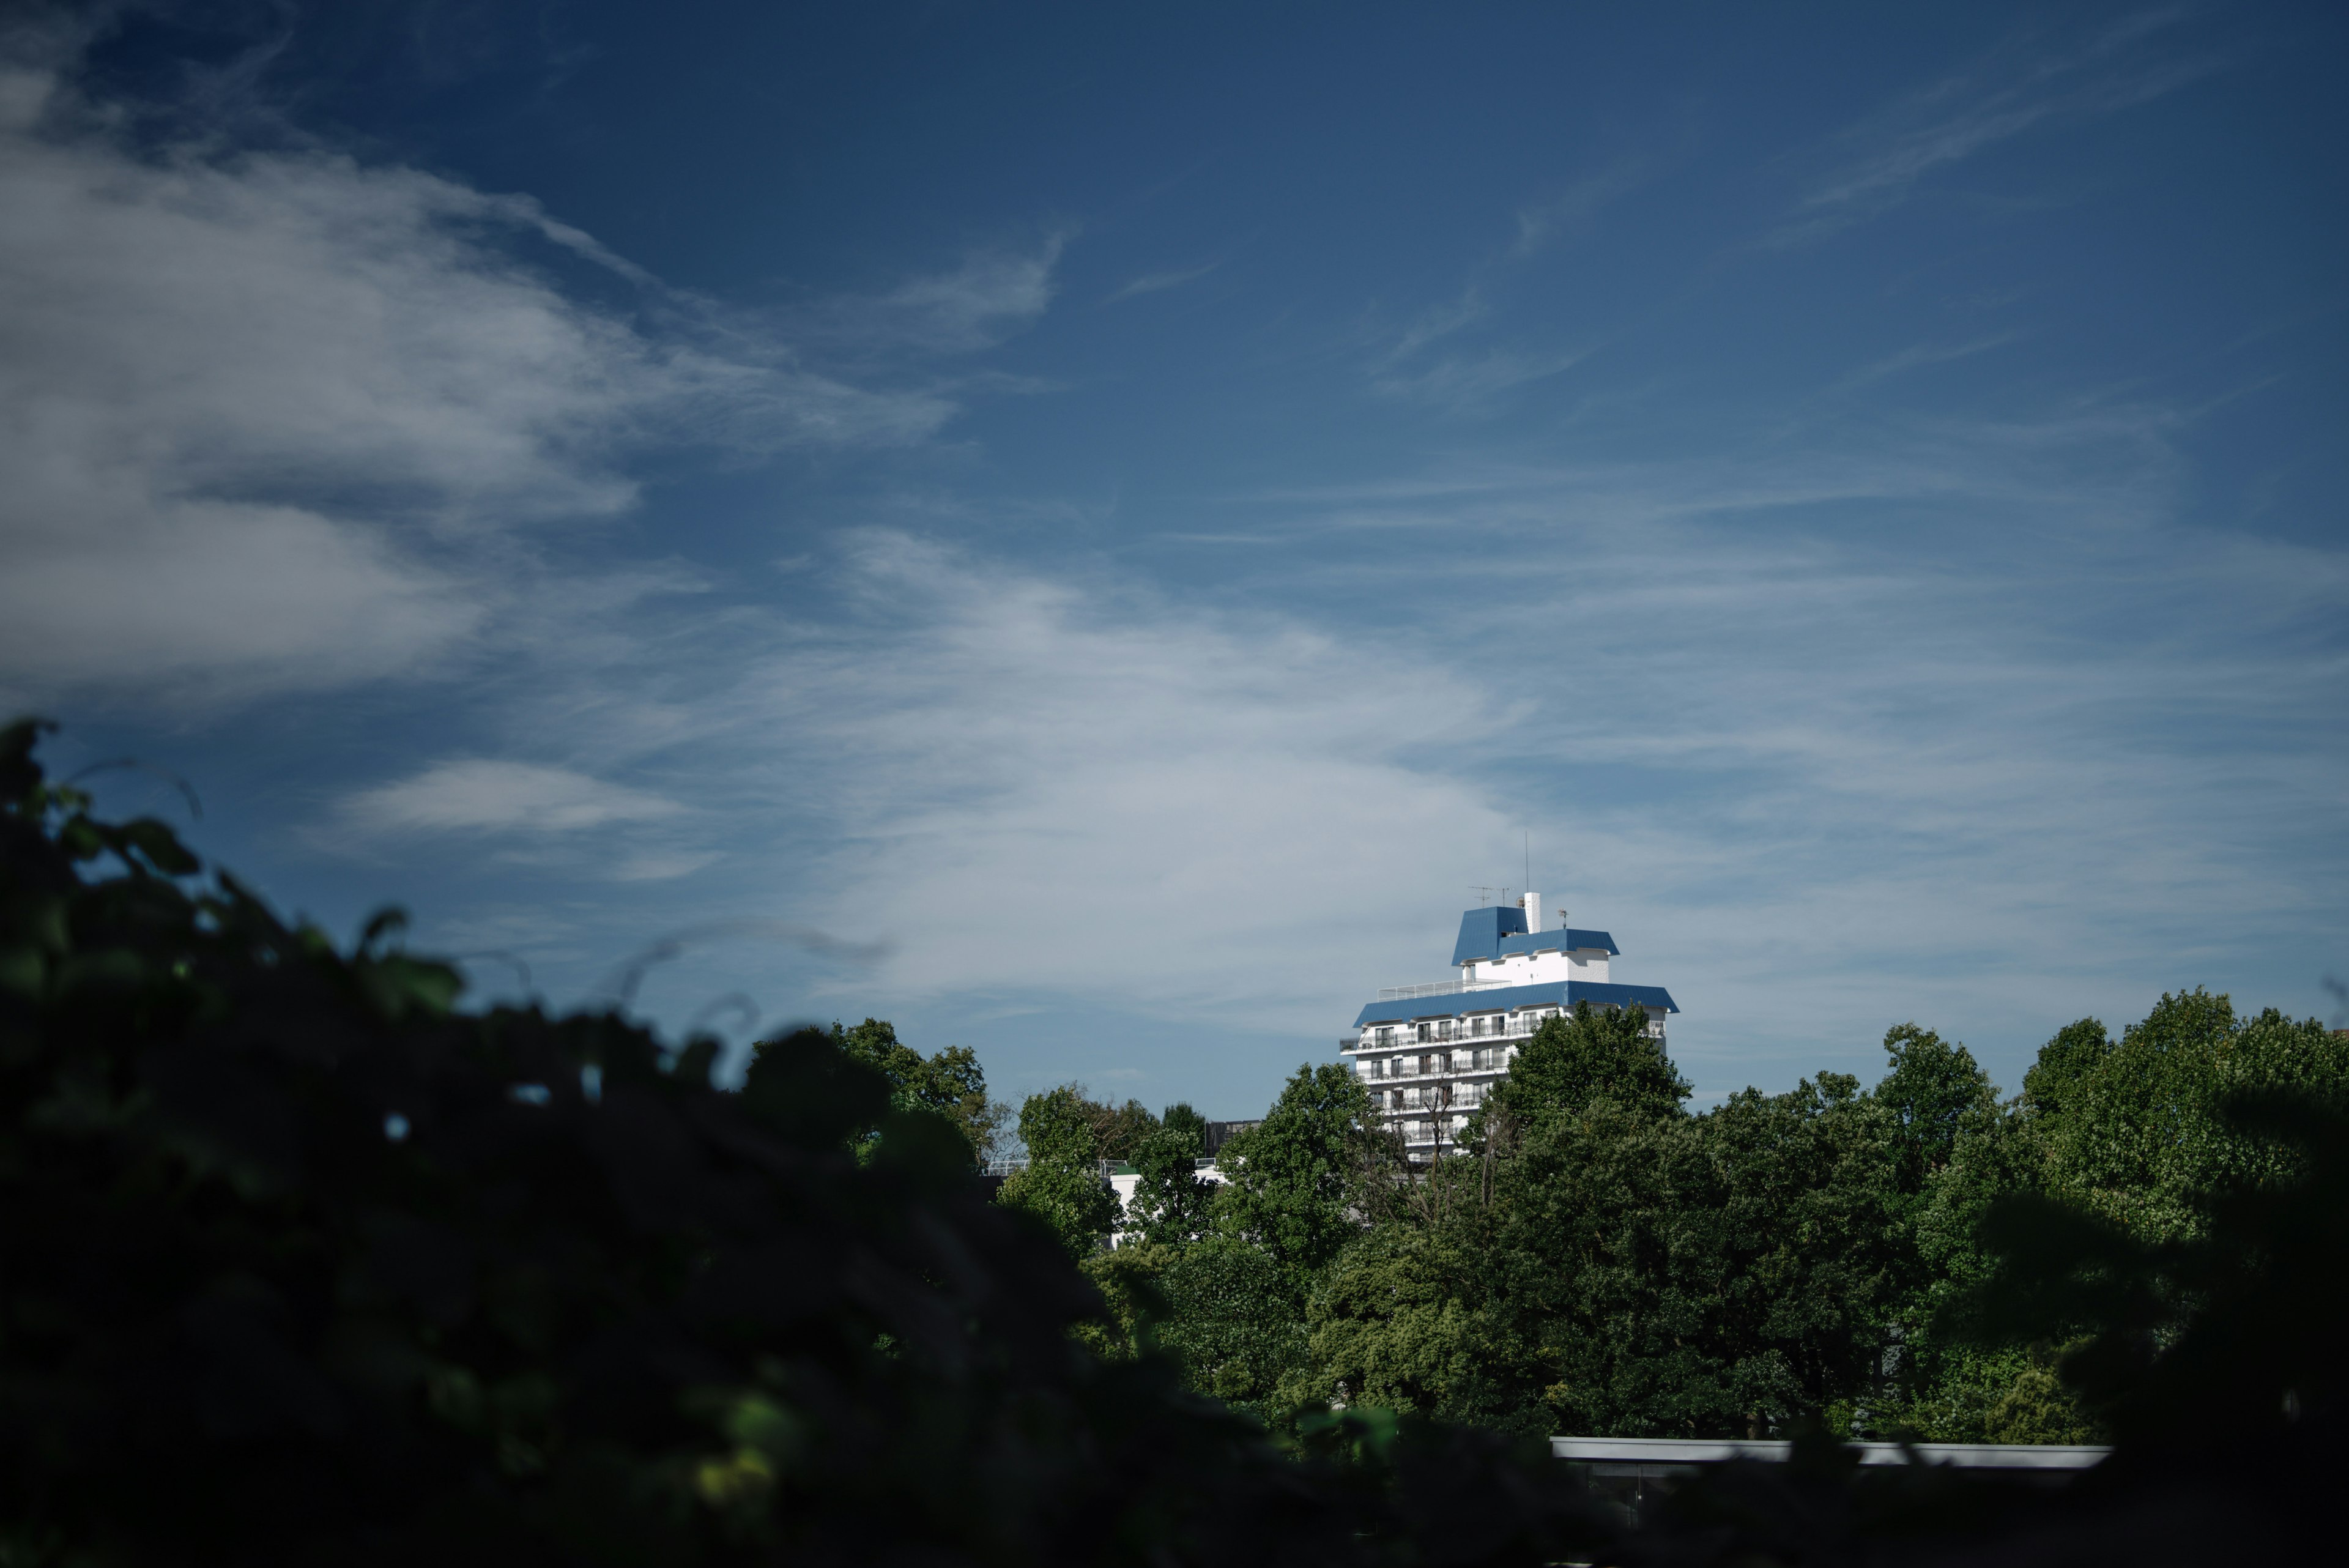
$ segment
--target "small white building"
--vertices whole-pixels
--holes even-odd
[[[1433,1158],[1449,1148],[1463,1121],[1506,1074],[1519,1044],[1543,1022],[1586,1002],[1602,1009],[1641,1005],[1649,1015],[1648,1033],[1662,1045],[1667,1014],[1679,1011],[1665,988],[1617,983],[1609,979],[1609,961],[1620,953],[1607,931],[1542,928],[1539,895],[1528,892],[1517,906],[1497,905],[1464,911],[1453,961],[1458,979],[1382,990],[1358,1015],[1355,1033],[1340,1044],[1414,1160]]]

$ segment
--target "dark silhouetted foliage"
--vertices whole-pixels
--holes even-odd
[[[1471,1434],[1385,1428],[1285,1456],[1255,1422],[1190,1394],[1159,1356],[1097,1357],[1071,1332],[1105,1311],[1047,1230],[988,1199],[961,1136],[940,1116],[891,1108],[889,1082],[812,1031],[771,1043],[739,1095],[711,1086],[712,1042],[672,1049],[617,1015],[455,1011],[456,972],[398,950],[382,919],[353,951],[280,920],[229,877],[197,884],[198,863],[160,823],[97,821],[82,797],[45,783],[26,723],[0,734],[0,1560],[11,1563],[1433,1563],[1463,1560],[1426,1486],[1501,1488],[1497,1561],[1541,1562],[1563,1552],[1573,1516],[1548,1469]],[[869,1127],[876,1147],[860,1162],[848,1145]]]
[[[456,971],[401,950],[388,914],[347,951],[201,866],[161,823],[101,821],[34,761],[35,725],[0,730],[0,1565],[999,1563],[2154,1563],[2311,1561],[2339,1551],[2332,1484],[2348,1453],[2349,1046],[2319,1028],[2184,992],[2115,1043],[2085,1023],[2051,1040],[2022,1102],[1998,1107],[1964,1050],[1903,1025],[1877,1091],[1836,1075],[1688,1116],[1671,1064],[1636,1031],[1579,1016],[1559,1029],[1479,1148],[1411,1179],[1344,1068],[1302,1069],[1260,1128],[1233,1142],[1205,1225],[1104,1252],[1100,1106],[1069,1091],[1031,1098],[1021,1131],[1081,1214],[988,1196],[948,1074],[927,1096],[869,1029],[861,1047],[812,1030],[765,1043],[739,1093],[713,1085],[714,1041],[670,1046],[619,1015],[459,1011]],[[1794,1464],[1726,1466],[1676,1490],[1651,1528],[1609,1537],[1527,1435],[1579,1424],[1587,1431],[1806,1433]],[[1866,1400],[2042,1438],[2092,1417],[2117,1442],[2110,1461],[2061,1492],[1909,1466],[1861,1470],[1834,1440],[1867,1425]],[[1141,1116],[1135,1147],[1174,1172],[1195,1120]]]

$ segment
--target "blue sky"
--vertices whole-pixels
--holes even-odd
[[[1623,947],[1617,977],[1674,992],[1673,1051],[1704,1099],[1829,1068],[1876,1076],[1884,1028],[1911,1017],[1968,1042],[2010,1090],[2040,1040],[2085,1012],[2117,1026],[2181,986],[2326,1016],[2349,963],[2349,705],[2343,16],[2336,7],[1008,7],[228,3],[20,13],[0,39],[0,700],[61,718],[60,768],[133,754],[197,785],[200,848],[338,932],[399,901],[419,946],[465,954],[480,994],[632,1002],[673,1033],[881,1014],[919,1046],[974,1045],[1002,1094],[1080,1077],[1100,1092],[1248,1116],[1380,986],[1439,978],[1473,887],[1524,881]],[[146,774],[92,776],[117,809],[179,809]]]

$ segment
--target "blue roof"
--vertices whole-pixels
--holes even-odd
[[[1456,965],[1492,955],[1509,934],[1526,932],[1526,923],[1523,909],[1510,906],[1489,906],[1464,912],[1452,963]]]
[[[1515,907],[1496,906],[1464,911],[1452,962],[1455,965],[1515,954],[1527,954],[1539,950],[1602,949],[1611,955],[1620,953],[1608,932],[1576,929],[1528,933],[1524,911]]]
[[[1606,982],[1560,981],[1525,985],[1495,988],[1366,1005],[1357,1017],[1354,1026],[1459,1015],[1465,1012],[1547,1005],[1569,1008],[1576,1002],[1588,1002],[1596,1006],[1626,1006],[1636,1003],[1655,1013],[1679,1012],[1665,988]]]
[[[1577,929],[1568,929],[1504,938],[1497,951],[1502,956],[1547,950],[1603,950],[1611,955],[1620,954],[1609,932]]]

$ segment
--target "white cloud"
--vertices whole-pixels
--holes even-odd
[[[1464,288],[1457,299],[1434,306],[1423,312],[1401,333],[1384,358],[1384,363],[1391,366],[1411,357],[1425,347],[1452,336],[1484,318],[1489,311],[1481,291],[1473,284]]]
[[[885,888],[890,908],[924,910],[926,940],[892,967],[890,982],[926,990],[1050,983],[1145,1004],[1227,1006],[1277,996],[1288,958],[1347,941],[1346,926],[1392,918],[1370,902],[1350,910],[1366,875],[1386,882],[1441,877],[1464,836],[1498,830],[1475,788],[1405,763],[1401,753],[1429,735],[1486,736],[1506,717],[1451,673],[1280,624],[1188,615],[1118,586],[1018,574],[895,535],[869,538],[854,568],[860,591],[895,625],[923,629],[777,663],[744,695],[782,704],[781,723],[832,762],[841,850],[828,857],[825,878],[854,907]]]
[[[1220,267],[1222,262],[1218,260],[1189,267],[1155,272],[1137,275],[1108,296],[1104,303],[1115,303],[1130,298],[1179,287],[1210,275]]]
[[[1583,227],[1605,206],[1645,182],[1655,170],[1652,157],[1627,158],[1574,182],[1552,195],[1520,205],[1516,214],[1518,233],[1508,252],[1512,259],[1523,259],[1543,248],[1562,233]],[[1683,135],[1682,144],[1684,149],[1690,140]]]
[[[157,698],[190,689],[327,690],[411,666],[475,631],[487,613],[484,597],[457,576],[398,550],[382,536],[299,508],[188,500],[159,509],[148,496],[130,494],[113,511],[85,519],[78,529],[12,530],[5,534],[6,566],[0,574],[0,675],[37,688],[97,687],[125,681]],[[132,487],[121,476],[92,474],[76,501],[103,504],[106,490]]]
[[[518,560],[497,541],[519,529],[591,522],[626,510],[636,493],[619,459],[647,442],[714,441],[753,448],[916,441],[953,415],[953,401],[924,385],[871,390],[810,367],[786,344],[658,286],[524,199],[307,146],[238,153],[188,140],[135,150],[107,109],[75,98],[50,66],[28,63],[0,55],[0,461],[10,480],[0,503],[0,681],[19,701],[96,687],[151,695],[305,689],[409,670],[481,628]],[[907,303],[958,334],[1041,306],[1045,286],[1016,265]],[[641,322],[588,301],[557,275],[581,264],[616,280],[647,307]]]
[[[1054,231],[1031,248],[991,248],[972,252],[955,270],[914,278],[880,297],[872,309],[851,313],[859,334],[896,333],[916,346],[941,352],[963,352],[988,347],[1041,317],[1057,291],[1054,271],[1070,235]]]
[[[440,763],[409,778],[361,792],[344,804],[340,814],[346,823],[367,835],[382,837],[439,833],[570,834],[590,829],[663,820],[683,815],[685,806],[661,796],[613,784],[563,768],[488,759],[458,759]],[[623,879],[644,879],[679,875],[697,867],[678,857],[639,857]]]
[[[644,852],[628,855],[615,866],[611,874],[612,879],[623,882],[648,882],[670,880],[689,875],[717,862],[721,857],[717,851],[688,851],[685,852]]]
[[[2021,341],[2024,334],[2009,330],[1953,345],[1920,344],[1858,369],[1837,380],[1833,389],[1839,392],[1852,390],[1914,369],[1961,360]]]
[[[1497,348],[1479,354],[1445,357],[1413,371],[1389,370],[1376,378],[1373,384],[1381,392],[1460,410],[1473,408],[1513,389],[1563,373],[1588,357],[1588,350],[1575,350],[1541,355]]]
[[[562,837],[581,881],[647,876],[626,909],[597,912],[611,954],[645,931],[722,916],[899,944],[869,970],[750,958],[662,971],[689,1008],[730,989],[795,1014],[853,1007],[999,1040],[1010,1075],[1101,1071],[1117,1045],[1047,1067],[996,1014],[1161,1020],[1164,1028],[1327,1043],[1373,986],[1441,976],[1451,919],[1475,882],[1516,880],[1519,828],[1533,829],[1537,887],[1628,948],[1622,978],[1670,985],[1686,1008],[1674,1044],[1708,1092],[1837,1065],[1869,1073],[1883,1026],[1914,1014],[1983,1044],[2036,1038],[2081,1012],[2137,1017],[2158,983],[2223,982],[2262,947],[2323,925],[2330,851],[2308,838],[2338,791],[2340,670],[2311,661],[2303,639],[2349,613],[2338,552],[2227,540],[2170,521],[2178,474],[2154,412],[2108,407],[2013,424],[1884,426],[1843,452],[1766,449],[1661,463],[1509,468],[1483,461],[1386,485],[1281,496],[1260,523],[1285,611],[1215,611],[1081,563],[1027,568],[897,534],[850,535],[820,568],[827,610],[814,618],[635,609],[608,640],[518,677],[492,721],[519,751],[692,813],[599,820]],[[1901,537],[1805,524],[1868,513]],[[2229,912],[2223,940],[2199,934],[2199,910]],[[519,820],[484,805],[434,816]],[[1318,626],[1299,605],[1343,606]]]

